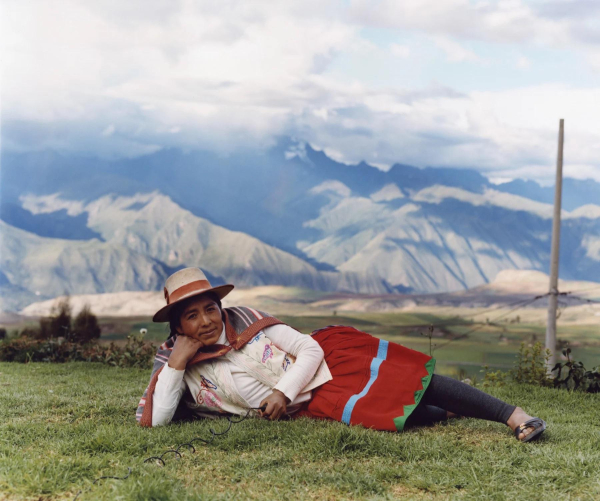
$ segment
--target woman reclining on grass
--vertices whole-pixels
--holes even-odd
[[[142,427],[168,424],[177,412],[188,410],[196,417],[213,417],[225,414],[245,415],[249,412],[273,420],[286,416],[329,419],[380,430],[400,431],[409,426],[427,425],[457,416],[465,416],[500,422],[509,426],[519,441],[526,442],[538,437],[547,428],[544,421],[466,384],[448,377],[434,374],[435,359],[422,353],[345,326],[329,326],[305,336],[268,314],[248,307],[221,308],[221,299],[233,289],[233,284],[213,287],[199,268],[186,268],[175,273],[166,280],[164,292],[167,304],[154,315],[153,322],[170,322],[171,335],[157,352],[150,383],[140,402],[136,416]]]

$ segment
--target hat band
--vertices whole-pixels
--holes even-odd
[[[189,283],[175,290],[170,294],[167,293],[166,295],[167,305],[177,301],[188,294],[192,292],[206,290],[211,289],[211,285],[208,280],[198,280]]]

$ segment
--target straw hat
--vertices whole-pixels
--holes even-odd
[[[164,289],[164,294],[167,305],[162,308],[154,315],[153,322],[165,322],[169,321],[169,312],[174,305],[190,297],[211,291],[215,293],[221,300],[224,297],[235,287],[231,284],[213,287],[211,285],[203,271],[198,268],[190,267],[178,271],[167,278]]]

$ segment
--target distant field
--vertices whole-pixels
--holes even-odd
[[[521,406],[548,422],[548,430],[539,442],[523,444],[516,441],[507,426],[468,418],[397,433],[379,432],[332,422],[302,420],[275,422],[251,419],[233,426],[231,432],[207,447],[196,441],[196,453],[183,449],[181,461],[169,456],[164,467],[142,461],[195,437],[210,437],[209,428],[224,430],[226,422],[203,420],[148,429],[138,427],[133,414],[149,377],[149,370],[118,368],[83,362],[63,364],[32,364],[0,363],[0,500],[34,501],[72,500],[80,489],[84,490],[78,500],[162,501],[295,499],[304,500],[385,500],[398,499],[495,501],[600,500],[600,431],[598,417],[600,396],[566,391],[514,385],[489,390],[493,395]],[[94,486],[93,481],[103,475],[123,477],[131,466],[131,477],[125,480],[104,479]]]
[[[512,367],[521,342],[531,343],[537,341],[544,343],[545,327],[539,324],[501,322],[489,325],[474,322],[471,317],[466,319],[454,316],[437,316],[432,313],[351,313],[346,312],[342,315],[306,316],[277,315],[280,319],[301,331],[307,333],[328,325],[350,325],[379,337],[402,344],[425,353],[429,353],[428,326],[435,325],[432,340],[433,355],[438,361],[437,372],[456,377],[478,376],[484,365],[507,369]],[[589,368],[600,364],[600,328],[596,325],[569,325],[558,328],[558,338],[569,341],[575,359],[580,360]],[[147,318],[106,318],[101,321],[103,328],[103,340],[123,341],[128,334],[138,332],[142,328],[148,328],[147,340],[162,342],[168,335],[168,324],[154,324]],[[466,338],[456,340],[452,339],[473,330]],[[509,320],[514,320],[515,314]]]
[[[331,312],[312,315],[300,314],[279,314],[275,309],[271,312],[290,325],[305,333],[329,325],[350,325],[379,337],[402,344],[425,353],[430,353],[428,334],[429,326],[433,324],[432,352],[438,361],[437,372],[456,377],[479,376],[483,365],[506,369],[511,368],[522,340],[529,344],[536,341],[545,342],[545,325],[537,319],[543,318],[543,310],[531,309],[512,312],[494,324],[492,320],[503,315],[502,309],[488,313],[483,310],[474,310],[443,308],[428,309],[420,308],[416,311],[384,312]],[[600,325],[585,325],[558,321],[558,339],[569,343],[575,359],[582,360],[587,367],[600,366]],[[147,317],[106,317],[99,320],[103,331],[101,341],[123,343],[129,334],[138,333],[143,327],[148,330],[146,339],[157,344],[165,340],[169,335],[168,324],[155,324]],[[25,326],[12,325],[8,331]],[[467,337],[453,340],[467,332]],[[34,325],[35,321],[29,321],[28,325]],[[486,318],[492,323],[486,325]]]

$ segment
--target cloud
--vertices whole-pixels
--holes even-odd
[[[523,56],[519,56],[516,62],[516,67],[522,69],[527,69],[531,67],[531,62],[527,57]]]
[[[388,27],[405,34],[418,31],[438,46],[449,62],[489,62],[475,52],[477,39],[500,45],[522,41],[534,44],[583,43],[572,34],[574,23],[585,23],[585,16],[563,18],[514,0],[477,2],[458,0],[352,1],[349,8],[332,0],[293,2],[182,1],[167,2],[133,0],[120,4],[106,0],[87,2],[60,0],[6,2],[2,23],[3,64],[3,147],[21,150],[47,148],[94,153],[105,157],[140,156],[166,147],[199,148],[228,152],[236,148],[267,148],[282,134],[304,139],[341,161],[355,163],[363,159],[383,167],[398,162],[425,165],[473,167],[495,178],[532,177],[541,180],[553,177],[558,117],[566,118],[567,133],[565,172],[600,179],[599,114],[592,109],[600,100],[599,91],[556,84],[490,91],[466,91],[435,82],[412,88],[403,85],[404,77],[445,61],[422,61],[423,48],[408,37],[376,43],[363,32],[369,27]],[[398,85],[373,84],[337,69],[357,55],[367,60],[378,58],[399,75]],[[514,51],[507,60],[522,68],[534,61]],[[586,45],[591,60],[594,51]]]
[[[372,26],[389,28],[415,30],[435,35],[456,37],[460,39],[465,39],[504,43],[531,41],[542,43],[558,43],[569,38],[569,25],[551,16],[545,16],[542,11],[537,11],[521,0],[492,0],[475,2],[467,0],[404,0],[400,2],[395,0],[351,0],[351,15],[353,19],[361,21]]]
[[[468,61],[475,62],[480,60],[476,54],[459,43],[448,38],[437,36],[434,40],[435,45],[445,53],[448,61],[453,62],[463,62]]]
[[[104,136],[110,136],[114,133],[116,129],[114,125],[115,124],[111,124],[105,128],[102,132],[101,135]]]
[[[409,47],[405,45],[402,45],[394,43],[390,45],[390,51],[393,56],[401,58],[406,58],[410,56],[411,52]]]

